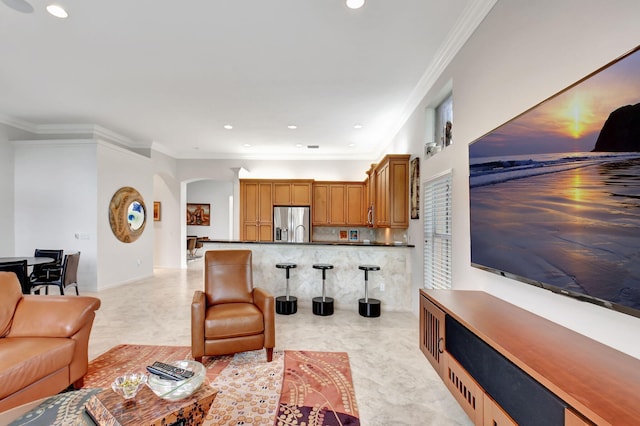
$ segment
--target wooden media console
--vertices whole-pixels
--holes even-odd
[[[420,290],[420,348],[460,404],[476,425],[564,425],[568,426],[589,425],[627,425],[640,424],[640,360],[630,356],[488,294],[478,291],[436,290]]]

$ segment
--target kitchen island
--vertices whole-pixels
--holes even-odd
[[[275,267],[276,263],[295,263],[298,267],[291,270],[290,281],[290,295],[298,297],[298,308],[311,309],[312,297],[322,296],[322,276],[320,271],[312,268],[312,264],[321,263],[333,264],[334,269],[327,271],[326,286],[327,295],[335,299],[335,309],[350,310],[358,313],[358,299],[364,297],[364,272],[358,269],[358,265],[373,264],[380,266],[381,270],[369,274],[369,297],[382,300],[382,311],[411,312],[411,292],[412,284],[410,251],[414,246],[409,244],[391,243],[371,243],[335,241],[295,243],[265,242],[248,242],[217,240],[204,241],[204,250],[244,249],[253,251],[253,274],[254,286],[264,288],[277,297],[285,294],[286,279],[283,270]]]

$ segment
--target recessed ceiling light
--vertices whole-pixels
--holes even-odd
[[[366,0],[346,0],[346,6],[352,9],[358,9],[362,7],[364,5],[365,1]]]
[[[65,9],[61,6],[56,4],[51,4],[46,7],[46,10],[52,15],[59,18],[67,18],[68,14]]]
[[[359,124],[355,124],[357,125],[354,125],[354,129],[359,129],[363,128],[363,125]]]
[[[351,143],[347,146],[350,147],[354,147],[357,145],[355,143]]]
[[[293,129],[291,130],[297,129],[297,126],[295,125],[288,125],[287,128],[289,129]]]
[[[243,146],[247,148],[248,148],[252,146],[251,144],[247,143],[243,144]]]
[[[228,124],[227,124],[223,126],[225,130],[226,129],[229,130],[233,129],[233,126]]]
[[[295,146],[299,148],[303,147],[303,144],[299,143],[298,142]]]

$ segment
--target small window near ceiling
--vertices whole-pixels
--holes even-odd
[[[437,177],[425,183],[424,198],[424,287],[430,289],[451,289],[452,254],[452,237],[451,233],[452,225],[452,172]]]
[[[425,155],[429,157],[451,145],[453,141],[452,137],[453,131],[453,99],[452,94],[449,94],[441,103],[436,106],[431,116],[433,121],[433,139],[428,141],[425,145]]]

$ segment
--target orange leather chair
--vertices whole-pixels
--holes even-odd
[[[72,296],[49,296],[23,295],[21,286],[15,274],[11,272],[0,272],[0,412],[38,399],[56,394],[73,384],[75,388],[80,388],[88,367],[88,342],[96,310],[100,308],[100,300],[94,297]]]
[[[192,302],[191,315],[192,354],[195,360],[201,361],[203,356],[215,356],[265,348],[268,363],[272,360],[275,343],[275,318],[274,297],[262,288],[253,288],[252,269],[252,252],[248,250],[221,250],[219,251],[206,251],[204,261],[204,291],[196,291]]]

